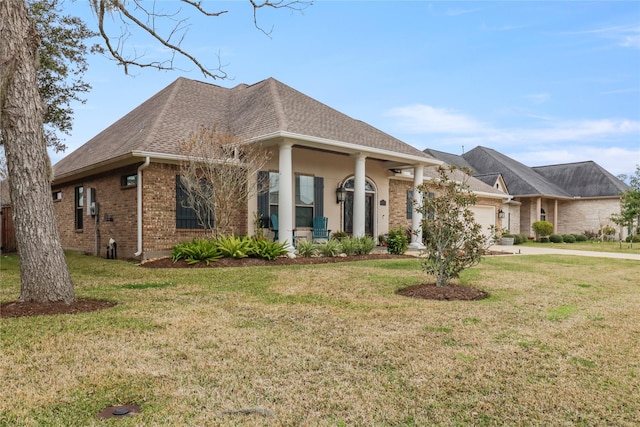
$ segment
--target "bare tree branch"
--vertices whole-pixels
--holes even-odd
[[[187,197],[184,206],[194,210],[200,224],[205,228],[218,235],[233,234],[237,232],[234,219],[246,204],[248,199],[258,192],[258,172],[263,169],[270,157],[268,152],[258,144],[241,143],[235,135],[212,128],[202,127],[197,131],[181,142],[181,153],[190,160],[180,163],[180,180]],[[211,217],[215,217],[215,223],[210,222]]]
[[[199,69],[205,76],[215,79],[224,79],[228,77],[218,56],[218,68],[210,68],[206,66],[197,58],[182,47],[184,41],[189,28],[188,10],[183,13],[182,7],[172,13],[167,13],[156,9],[156,1],[151,8],[145,7],[140,0],[91,0],[91,4],[97,16],[99,33],[104,40],[110,55],[114,58],[116,62],[124,67],[125,73],[129,74],[130,67],[149,68],[155,68],[159,70],[171,70],[176,69],[175,65],[176,55],[185,58]],[[126,41],[131,34],[128,27],[137,27],[172,52],[169,57],[160,61],[143,61],[144,54],[139,55],[134,48],[132,57],[126,57],[125,52]],[[264,8],[283,9],[289,9],[293,11],[300,11],[312,4],[312,1],[300,0],[266,0],[262,1],[248,0],[252,6],[254,26],[269,37],[274,28],[266,32],[258,23],[258,10]],[[180,0],[184,5],[202,15],[208,17],[218,17],[229,12],[228,10],[210,11],[204,8],[202,2],[198,0]],[[106,30],[105,16],[114,16],[121,19],[123,25],[120,35],[114,38]],[[172,27],[166,35],[161,35],[160,26],[173,21]],[[136,16],[135,11],[144,18]]]

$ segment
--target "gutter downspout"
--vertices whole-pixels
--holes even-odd
[[[143,254],[143,249],[142,240],[143,236],[143,230],[142,211],[143,207],[142,200],[142,171],[149,166],[151,157],[147,156],[143,164],[138,167],[137,174],[137,245],[138,251],[133,255],[137,257]]]

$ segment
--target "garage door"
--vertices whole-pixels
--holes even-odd
[[[492,206],[474,206],[470,208],[474,215],[475,221],[479,223],[482,227],[483,234],[486,236],[492,236],[491,227],[495,225],[495,208]]]

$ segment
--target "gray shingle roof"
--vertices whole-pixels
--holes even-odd
[[[491,194],[501,197],[506,197],[505,193],[484,182],[474,176],[468,177],[461,169],[455,169],[450,177],[456,180],[461,181],[466,180],[466,183],[473,192],[479,193],[479,192]],[[434,178],[439,178],[439,174],[436,166],[424,167],[424,175],[425,179]]]
[[[628,186],[596,163],[592,161],[535,167],[531,168],[536,172],[557,185],[573,196],[584,197],[605,197],[619,194],[627,190]]]
[[[459,167],[463,166],[467,167],[473,171],[473,167],[461,156],[432,149],[427,148],[423,151],[429,155],[436,159],[440,160],[450,165],[458,166]]]
[[[468,152],[463,154],[463,158],[470,164],[475,172],[479,174],[500,173],[511,195],[517,196],[534,195],[542,195],[560,197],[571,197],[570,194],[541,175],[537,173],[531,168],[507,156],[492,149],[479,146]]]
[[[278,132],[286,132],[358,145],[368,148],[385,150],[400,154],[429,158],[427,154],[365,123],[347,116],[272,78],[250,85],[243,84],[229,88],[183,78],[179,78],[53,166],[57,177],[126,155],[134,151],[143,151],[174,155],[180,154],[179,141],[198,129],[199,125],[216,126],[221,130],[233,133],[243,141]]]

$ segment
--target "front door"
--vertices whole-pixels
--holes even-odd
[[[354,195],[353,191],[347,191],[343,209],[344,227],[344,231],[350,234],[353,234],[353,207]],[[374,204],[373,202],[374,198],[374,193],[365,193],[365,234],[368,236],[373,236],[373,222],[374,214],[373,210]]]

